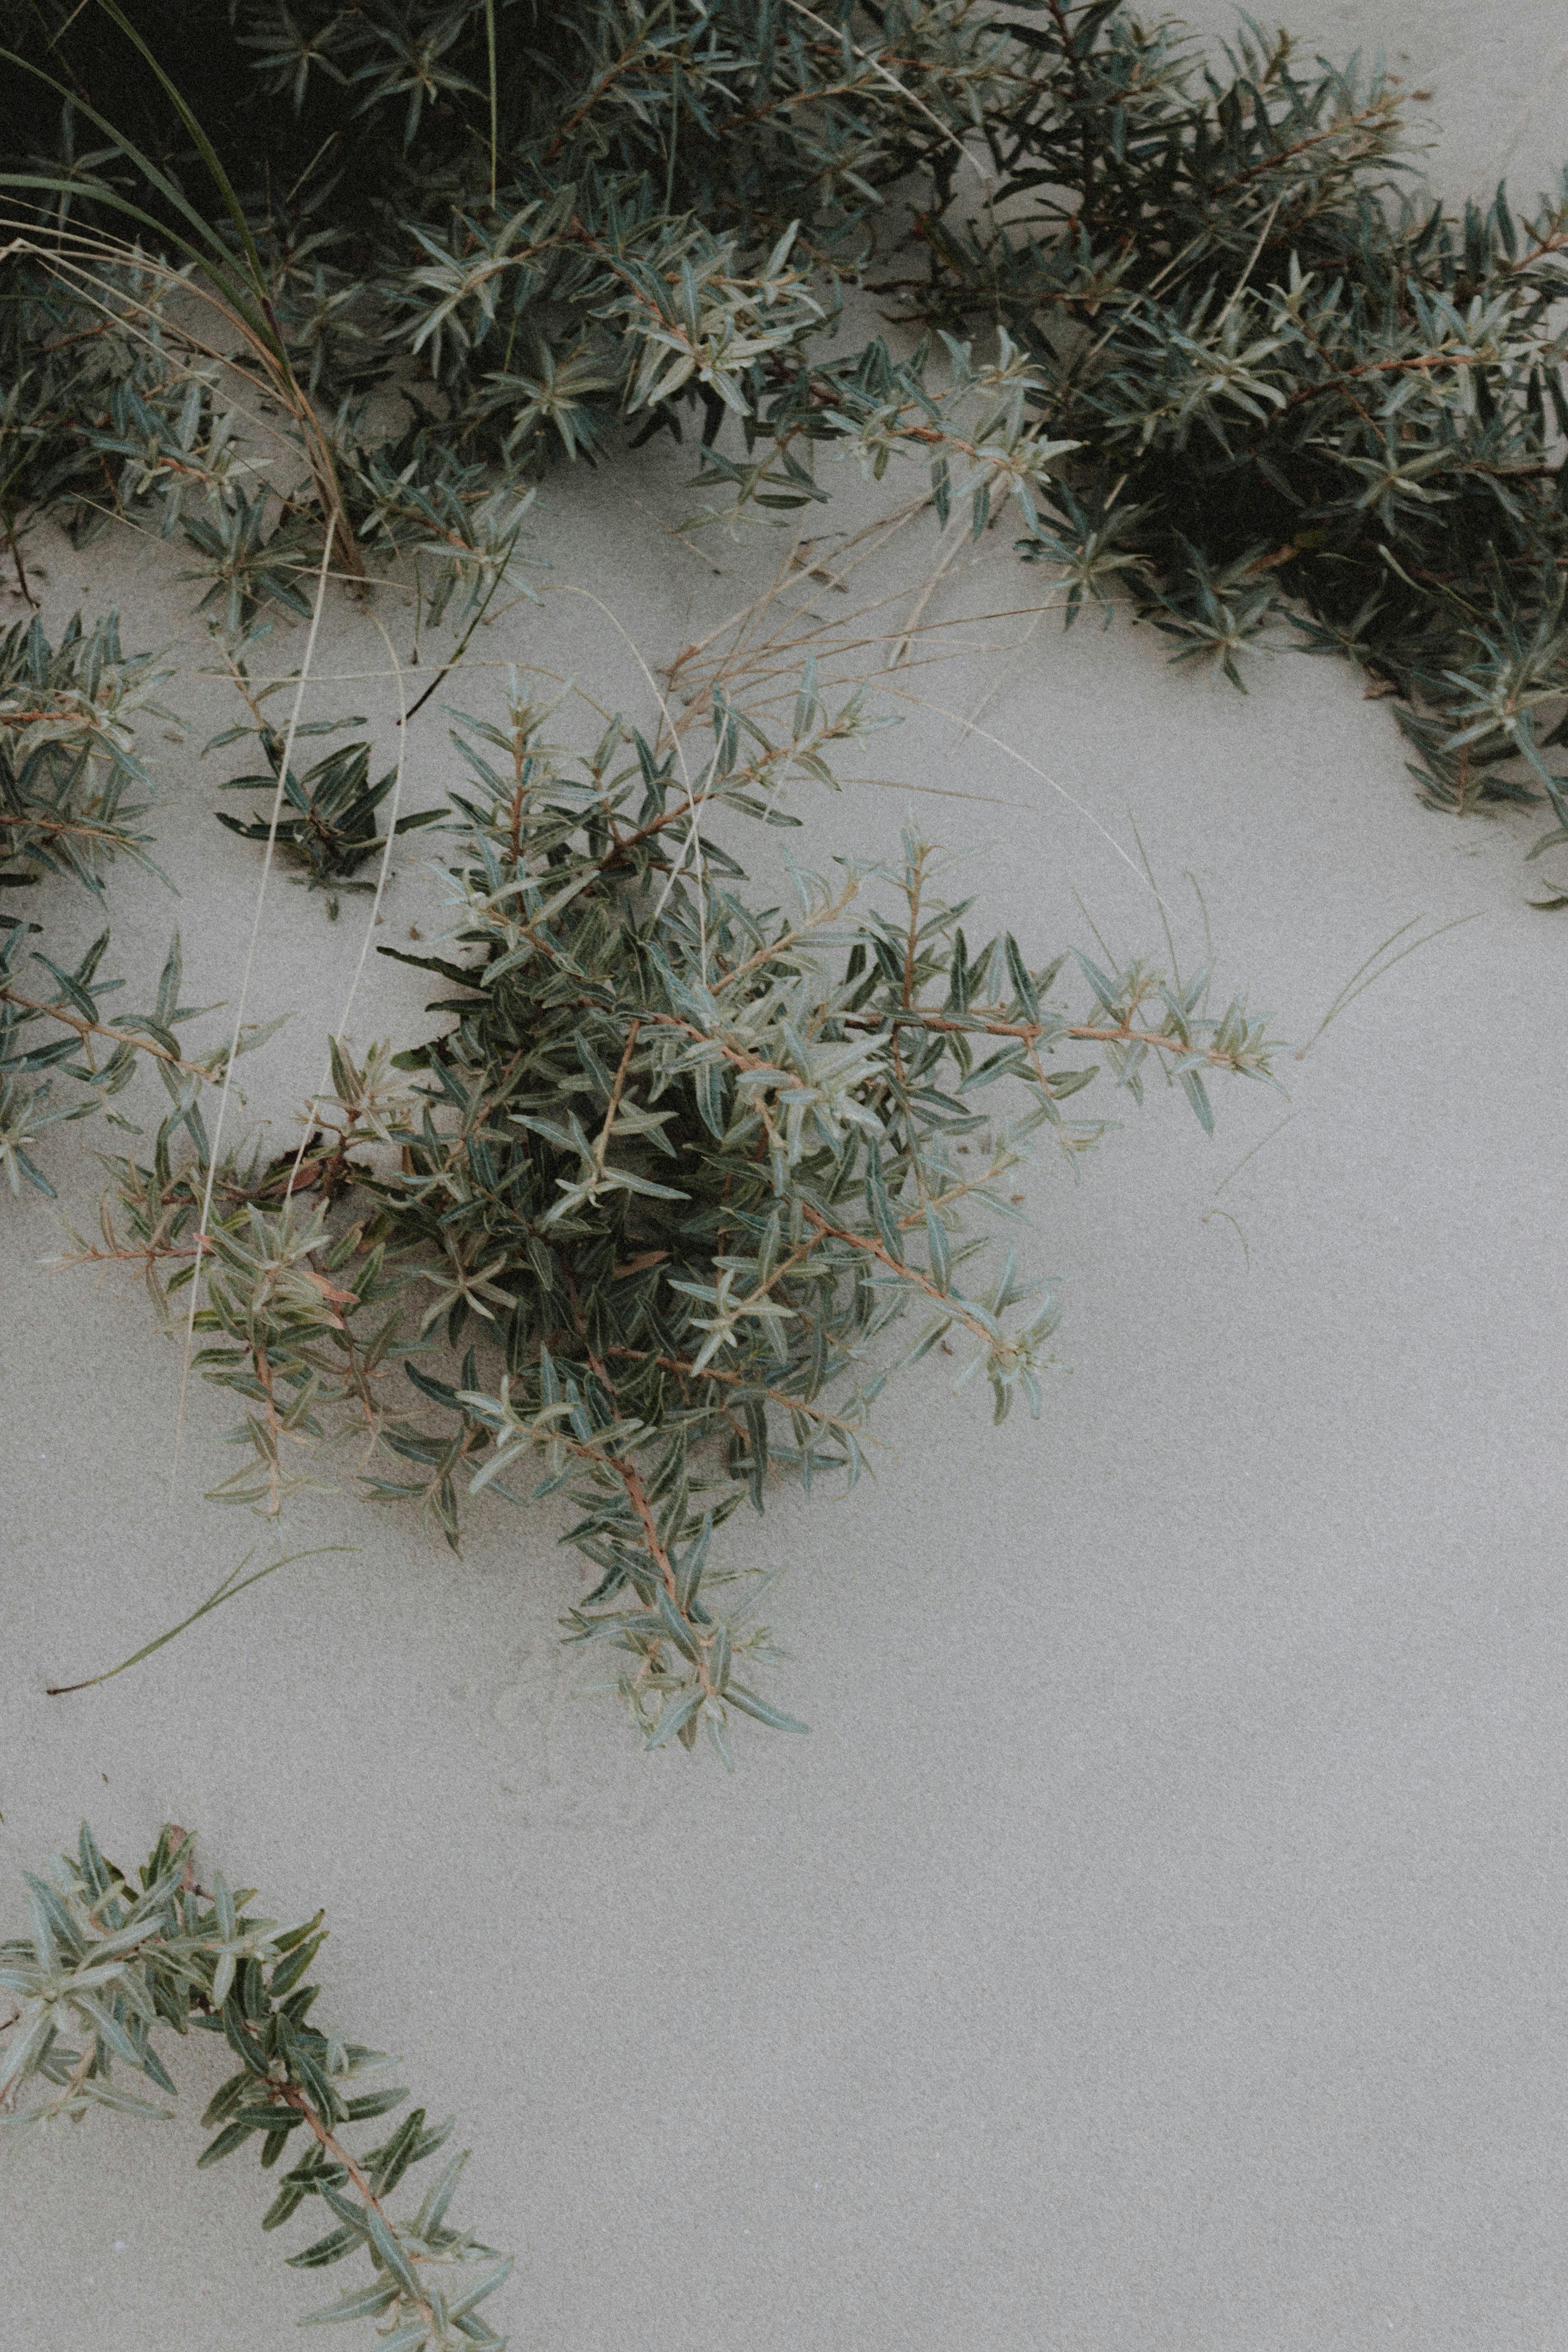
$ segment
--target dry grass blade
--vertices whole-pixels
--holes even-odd
[[[317,590],[307,641],[280,760],[249,937],[238,990],[234,1026],[210,1141],[195,1244],[198,1255],[206,1235],[232,1080],[233,1065],[239,1047],[245,1011],[293,751],[327,592],[334,528],[329,518]],[[193,1279],[184,1338],[171,1480],[177,1475],[183,1437],[200,1285]]]
[[[389,635],[374,611],[367,615],[381,635],[386,650],[399,700],[398,749],[385,823],[385,836],[361,944],[342,1013],[333,1034],[340,1042],[345,1039],[381,911],[397,837],[396,824],[400,810],[407,752],[407,702],[404,674]],[[311,1134],[315,1109],[331,1084],[331,1046],[321,1086],[305,1106],[300,1139],[287,1188],[290,1194],[295,1189]]]
[[[1409,941],[1397,954],[1388,955],[1387,951],[1424,919],[1414,918],[1399,928],[1363,961],[1335,997],[1315,1030],[1295,1055],[1298,1060],[1303,1059],[1334,1020],[1354,1000],[1409,956],[1447,933],[1480,919],[1479,911],[1442,923],[1418,940]]]

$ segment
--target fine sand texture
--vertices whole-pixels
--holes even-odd
[[[176,1473],[179,1351],[156,1329],[132,1272],[45,1272],[60,1213],[90,1220],[101,1130],[66,1129],[47,1150],[60,1211],[0,1200],[5,1510],[0,1640],[0,1916],[84,1813],[123,1862],[163,1818],[199,1832],[204,1855],[291,1919],[328,1906],[321,2012],[353,2036],[399,2053],[415,2095],[472,2147],[461,2212],[520,2256],[497,2325],[549,2352],[1554,2352],[1568,2342],[1568,1600],[1564,1580],[1562,1035],[1568,916],[1536,911],[1531,818],[1456,823],[1425,812],[1386,709],[1344,667],[1280,656],[1250,665],[1245,698],[1158,640],[1030,612],[1049,583],[1013,563],[1006,529],[955,557],[880,705],[902,723],[874,738],[837,795],[800,800],[808,862],[894,848],[911,816],[942,841],[989,845],[972,870],[989,929],[1005,925],[1038,961],[1072,941],[1164,953],[1142,844],[1178,945],[1217,961],[1294,1049],[1363,960],[1401,926],[1468,919],[1402,962],[1279,1067],[1289,1093],[1216,1088],[1217,1133],[1206,1141],[1180,1097],[1160,1087],[1077,1170],[1045,1155],[1024,1192],[1064,1304],[1063,1370],[1000,1431],[934,1358],[888,1394],[876,1477],[840,1498],[781,1496],[724,1539],[751,1564],[779,1565],[777,1691],[810,1738],[744,1738],[730,1780],[702,1750],[641,1755],[610,1701],[572,1696],[584,1670],[558,1648],[556,1618],[583,1588],[556,1514],[476,1510],[459,1559],[415,1521],[351,1496],[306,1499],[288,1533],[345,1549],[277,1574],[142,1666],[74,1697],[44,1694],[113,1663],[184,1614],[256,1543],[258,1524],[201,1498],[237,1460],[223,1398],[194,1382]],[[310,2213],[270,2238],[249,2154],[198,2175],[205,2097],[227,2068],[205,2037],[178,2053],[179,2119],[156,2126],[107,2116],[0,2154],[0,2352],[274,2352],[345,2273],[283,2267]],[[689,543],[689,452],[555,476],[531,519],[540,603],[518,604],[414,723],[407,793],[432,806],[454,772],[441,700],[483,713],[509,660],[554,673],[646,718],[650,690],[633,646],[655,667],[767,585],[786,531]],[[1568,153],[1562,12],[1547,5],[1383,0],[1301,13],[1307,48],[1383,45],[1415,89],[1445,192],[1490,191],[1504,163],[1522,195]],[[188,996],[233,1003],[259,854],[216,825],[203,740],[232,716],[222,683],[193,673],[147,734],[165,789],[159,851],[180,894],[123,876],[112,899],[118,970],[153,973],[177,921]],[[291,1016],[247,1065],[244,1129],[291,1142],[364,937],[366,900],[329,926],[321,898],[277,879],[248,1009]],[[34,549],[52,617],[119,604],[129,641],[205,657],[176,551],[129,537]],[[797,580],[785,600],[842,635],[906,625],[938,548],[915,520],[841,592]],[[352,608],[332,607],[310,709],[364,713],[389,746],[397,714],[381,640]],[[424,977],[371,956],[347,1027],[358,1042],[423,1035]],[[378,942],[436,926],[416,835],[397,857]],[[846,483],[835,534],[909,495]],[[412,650],[402,608],[384,604],[400,660]]]

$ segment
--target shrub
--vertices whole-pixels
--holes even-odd
[[[1098,1129],[1067,1123],[1061,1108],[1104,1066],[1134,1097],[1156,1070],[1212,1125],[1206,1082],[1215,1072],[1268,1076],[1269,1046],[1239,999],[1210,1014],[1208,968],[1184,977],[1139,961],[1111,973],[1080,954],[1039,963],[1012,937],[966,933],[973,900],[950,897],[954,860],[910,831],[894,863],[826,876],[791,863],[792,908],[758,907],[715,824],[728,816],[794,824],[784,796],[868,724],[858,695],[831,712],[808,678],[782,739],[718,694],[708,758],[682,776],[683,746],[614,723],[579,760],[551,741],[548,712],[514,695],[502,724],[462,718],[442,881],[451,921],[443,952],[381,950],[440,976],[447,1025],[429,1046],[356,1059],[334,1040],[333,1085],[292,1157],[214,1170],[166,1120],[151,1162],[122,1158],[102,1240],[78,1240],[77,1260],[139,1263],[162,1298],[199,1278],[197,1366],[241,1399],[247,1465],[217,1492],[271,1517],[321,1476],[320,1445],[354,1435],[373,1449],[372,1492],[421,1502],[455,1545],[464,1493],[569,1496],[582,1512],[568,1533],[599,1580],[568,1622],[568,1638],[617,1653],[617,1686],[651,1746],[706,1735],[727,1762],[732,1714],[797,1729],[751,1679],[769,1650],[753,1578],[722,1562],[714,1533],[744,1499],[761,1509],[772,1481],[861,1473],[869,1409],[890,1375],[939,1347],[961,1352],[958,1382],[984,1379],[999,1421],[1020,1392],[1037,1414],[1056,1311],[1046,1289],[973,1223],[1016,1223],[1015,1174],[1037,1133],[1080,1151]]]
[[[1521,217],[1501,190],[1457,218],[1411,189],[1396,82],[1320,63],[1303,71],[1289,37],[1250,31],[1212,59],[1171,19],[1146,25],[1111,0],[935,0],[860,7],[840,0],[689,0],[563,10],[522,0],[204,2],[183,13],[186,106],[154,59],[163,17],[148,1],[6,8],[19,64],[0,115],[17,203],[0,501],[12,539],[30,500],[61,501],[79,525],[150,505],[195,539],[234,599],[279,594],[331,515],[348,566],[402,549],[482,593],[516,526],[507,498],[552,449],[574,458],[701,414],[707,490],[767,510],[820,501],[824,447],[879,472],[900,451],[923,460],[943,516],[959,471],[977,530],[1016,493],[1025,555],[1064,571],[1066,615],[1117,597],[1240,685],[1247,655],[1285,640],[1352,657],[1396,702],[1423,795],[1446,810],[1544,796],[1567,839],[1555,707],[1568,688],[1562,498],[1563,189]],[[247,488],[211,339],[171,323],[166,269],[200,258],[258,375],[292,414],[304,479]],[[989,414],[969,422],[967,345],[831,354],[843,279],[855,278],[942,331],[1002,330]],[[395,386],[411,416],[401,436],[372,429],[368,391]],[[53,146],[38,149],[37,74],[63,106]],[[110,256],[102,236],[130,219],[144,249]],[[1076,453],[1047,494],[1049,455],[1064,442]]]

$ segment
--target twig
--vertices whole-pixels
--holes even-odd
[[[328,570],[334,536],[334,518],[329,514],[315,601],[306,646],[279,767],[278,782],[271,806],[264,857],[237,1000],[234,1034],[226,1061],[197,1228],[198,1242],[205,1236],[209,1219],[224,1120],[229,1097],[233,1066],[238,1044],[289,774],[317,635],[325,603]],[[184,1418],[200,1284],[194,1279],[186,1326],[171,1479],[177,1475]]]
[[[603,1180],[607,1151],[641,1025],[640,1021],[634,1019],[630,1024],[625,1048],[615,1077],[604,1122],[594,1150],[593,1162],[595,1181]]]
[[[9,1002],[23,1010],[57,1020],[83,1037],[97,1036],[135,1048],[186,1075],[199,1077],[209,1083],[219,1083],[217,1072],[205,1066],[188,1062],[147,1037],[84,1018],[68,1010],[62,1003],[34,1000],[5,982],[0,982],[0,1001]]]

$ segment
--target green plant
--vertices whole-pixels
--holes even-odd
[[[1064,569],[1068,622],[1085,601],[1127,592],[1186,658],[1213,659],[1237,686],[1249,654],[1291,638],[1310,652],[1348,655],[1394,703],[1423,794],[1433,806],[1460,812],[1485,799],[1547,800],[1556,821],[1546,844],[1568,838],[1562,780],[1545,755],[1567,740],[1554,709],[1568,685],[1561,436],[1568,423],[1558,305],[1568,283],[1568,179],[1531,214],[1516,215],[1503,188],[1457,220],[1407,182],[1396,84],[1322,65],[1302,73],[1290,37],[1248,30],[1216,71],[1173,23],[1143,28],[1123,9],[1051,4],[1014,35],[1032,54],[1033,102],[987,128],[996,208],[924,225],[930,278],[907,293],[917,311],[952,325],[992,316],[1027,351],[1045,429],[1078,444],[1047,528],[1023,541],[1024,554]]]
[[[1121,602],[1240,683],[1247,652],[1282,637],[1352,654],[1397,698],[1434,800],[1562,793],[1549,761],[1568,660],[1560,589],[1559,346],[1551,325],[1568,206],[1550,205],[1522,234],[1501,196],[1459,226],[1401,198],[1397,90],[1325,68],[1300,76],[1289,41],[1251,32],[1212,70],[1178,32],[1110,6],[848,8],[681,0],[627,13],[482,6],[206,10],[188,97],[153,58],[153,18],[94,0],[43,50],[33,14],[15,35],[24,58],[72,89],[55,160],[18,171],[5,509],[13,541],[39,499],[89,530],[117,510],[185,536],[242,690],[248,635],[268,606],[307,610],[300,572],[342,541],[364,593],[387,570],[466,645],[515,562],[533,473],[700,412],[709,516],[799,511],[826,499],[818,459],[920,457],[936,514],[982,533],[1016,499],[1025,556],[1062,572],[1064,617]],[[1215,1022],[1173,971],[1036,962],[1006,939],[972,952],[934,850],[911,835],[887,873],[799,874],[792,916],[755,908],[716,817],[784,818],[781,793],[868,723],[853,695],[833,713],[808,669],[788,740],[709,680],[714,748],[692,772],[679,724],[645,737],[616,721],[575,765],[518,690],[502,723],[459,721],[469,784],[454,797],[448,1030],[419,1062],[333,1045],[333,1084],[292,1160],[216,1164],[190,1118],[120,1166],[109,1251],[195,1291],[201,1370],[243,1396],[248,1466],[224,1491],[270,1516],[320,1472],[311,1445],[355,1429],[373,1448],[375,1491],[421,1498],[453,1541],[463,1492],[542,1456],[533,1492],[570,1491],[600,1585],[570,1630],[620,1652],[618,1682],[650,1739],[724,1738],[731,1709],[778,1714],[733,1667],[742,1621],[721,1605],[712,1530],[773,1475],[859,1474],[866,1410],[892,1367],[928,1346],[962,1344],[1004,1407],[1036,1383],[1048,1325],[1006,1265],[980,1283],[961,1231],[1084,1072],[1054,1066],[1070,1041],[1095,1045],[1126,1085],[1163,1064],[1207,1118],[1206,1069],[1264,1070],[1266,1047],[1237,1005]],[[334,905],[382,840],[367,743],[347,743],[301,777],[252,697],[274,811],[229,825],[278,846]],[[858,274],[948,341],[835,354],[839,276]],[[248,184],[258,95],[278,176]],[[405,402],[406,425],[372,425],[375,387]],[[922,1304],[928,1326],[900,1352],[894,1311]],[[114,116],[93,104],[119,61]],[[1051,997],[1068,970],[1092,1002]],[[387,1385],[405,1363],[421,1408]],[[984,361],[963,336],[1001,330]]]
[[[236,561],[272,596],[333,520],[346,566],[414,551],[482,597],[514,541],[515,513],[486,508],[557,452],[587,457],[700,411],[710,518],[821,502],[820,456],[921,459],[941,513],[963,489],[976,530],[1018,497],[1024,554],[1062,573],[1065,614],[1121,602],[1241,685],[1249,657],[1284,643],[1351,656],[1395,703],[1424,797],[1444,810],[1545,797],[1555,820],[1542,849],[1567,840],[1556,705],[1568,687],[1562,500],[1563,190],[1521,217],[1501,191],[1455,220],[1410,187],[1397,84],[1319,63],[1302,71],[1290,38],[1253,28],[1212,59],[1172,19],[1144,23],[1111,0],[945,0],[857,8],[847,0],[598,0],[582,10],[425,1],[193,8],[189,101],[153,64],[158,11],[50,0],[6,12],[18,62],[50,78],[65,106],[55,147],[40,156],[34,87],[18,72],[0,113],[16,199],[0,502],[13,547],[30,505],[53,501],[79,523],[160,501],[231,582]],[[258,505],[228,428],[216,341],[169,301],[197,258],[262,393],[282,404],[295,468]],[[855,278],[942,333],[1002,330],[998,359],[981,364],[965,342],[836,353],[839,282]],[[411,424],[393,447],[371,427],[366,388],[379,382],[410,404]],[[131,216],[138,252],[105,242]]]
[[[1026,423],[1016,360],[940,382],[922,355],[898,365],[878,346],[860,362],[816,366],[806,350],[837,315],[822,268],[860,253],[879,191],[956,136],[921,89],[905,89],[885,59],[926,46],[936,83],[965,104],[995,77],[1003,38],[968,0],[940,0],[867,42],[801,5],[605,6],[581,16],[512,0],[499,45],[494,6],[409,0],[374,11],[197,8],[189,26],[193,105],[155,57],[159,12],[93,0],[87,10],[12,7],[15,110],[0,119],[17,206],[6,324],[16,391],[5,421],[7,528],[32,504],[54,502],[79,530],[155,499],[199,547],[232,597],[311,560],[300,535],[331,523],[345,567],[402,551],[493,567],[506,530],[463,553],[471,515],[489,511],[496,479],[515,486],[553,444],[570,457],[603,450],[622,422],[676,432],[695,404],[709,444],[724,416],[752,418],[762,388],[789,383],[810,413],[788,438],[830,439],[879,473],[899,447],[968,469],[987,507],[1037,482],[1050,454]],[[226,429],[221,360],[238,378],[251,418],[269,404],[298,465],[259,505]],[[773,470],[712,456],[706,478],[768,508],[822,497],[808,470],[782,444]],[[374,420],[364,394],[377,383],[397,389],[412,415],[401,439]],[[39,81],[64,101],[58,152],[33,153]],[[289,189],[247,184],[259,146]],[[107,142],[78,157],[79,117]],[[1002,394],[973,425],[974,392]],[[207,511],[184,511],[198,481]],[[141,242],[114,242],[128,219]]]
[[[152,806],[150,779],[134,745],[133,718],[167,714],[153,697],[171,674],[145,655],[124,657],[113,614],[89,632],[75,618],[54,646],[37,621],[16,625],[0,643],[0,890],[22,890],[68,880],[102,902],[108,868],[120,856],[154,871],[142,823]],[[140,1064],[153,1065],[171,1098],[168,1132],[183,1127],[198,1150],[207,1148],[199,1101],[205,1087],[220,1083],[229,1056],[226,1047],[188,1057],[176,1033],[204,1009],[179,1004],[182,968],[178,935],[173,941],[150,1013],[105,1005],[124,982],[99,976],[110,937],[106,929],[70,969],[33,943],[47,926],[0,911],[0,1161],[14,1194],[24,1181],[51,1197],[53,1190],[33,1152],[46,1128],[86,1116],[119,1094]],[[269,1030],[251,1027],[236,1041],[241,1053],[263,1042]],[[55,1085],[64,1076],[80,1090],[64,1101],[54,1100]]]
[[[771,1651],[754,1577],[727,1560],[717,1531],[745,1499],[760,1509],[772,1483],[862,1471],[870,1407],[890,1376],[935,1349],[958,1354],[957,1382],[987,1381],[999,1421],[1020,1392],[1037,1414],[1056,1309],[1046,1288],[972,1225],[1017,1222],[1016,1171],[1038,1132],[1079,1153],[1100,1130],[1066,1122],[1062,1107],[1104,1066],[1134,1097],[1158,1070],[1209,1127],[1211,1075],[1268,1076],[1269,1045],[1240,1001],[1208,1013],[1209,974],[1028,956],[1013,937],[967,934],[973,899],[951,896],[954,860],[910,830],[893,864],[824,876],[789,861],[789,909],[755,904],[724,832],[735,817],[794,826],[785,795],[870,725],[860,692],[832,709],[807,671],[787,731],[771,731],[715,686],[706,757],[667,728],[650,740],[617,719],[576,759],[516,684],[501,724],[457,714],[453,743],[468,773],[453,791],[440,879],[450,924],[437,953],[382,950],[441,978],[447,1024],[430,1046],[358,1058],[334,1040],[331,1081],[294,1157],[212,1169],[164,1129],[151,1164],[121,1158],[100,1241],[77,1243],[76,1261],[137,1263],[163,1298],[196,1281],[197,1368],[240,1398],[246,1465],[217,1493],[271,1517],[321,1477],[322,1445],[355,1436],[372,1450],[371,1492],[422,1504],[455,1545],[463,1496],[489,1488],[513,1501],[565,1494],[579,1512],[567,1533],[599,1580],[567,1622],[568,1639],[612,1651],[613,1681],[651,1746],[706,1735],[727,1762],[732,1715],[796,1729],[753,1680]]]
[[[342,746],[300,776],[290,767],[282,784],[288,814],[276,820],[266,814],[242,820],[219,811],[218,821],[242,838],[263,843],[273,837],[287,857],[305,870],[295,878],[327,892],[328,916],[336,919],[342,893],[372,890],[374,884],[353,877],[387,843],[376,833],[376,812],[396,782],[395,766],[373,784],[369,780],[370,744],[362,742]],[[226,789],[276,793],[284,761],[285,738],[263,724],[260,741],[271,772],[249,773],[226,780]],[[392,838],[437,821],[438,811],[401,816],[394,822]]]
[[[0,2117],[13,2131],[101,2110],[169,2121],[174,2110],[122,2083],[116,2063],[170,2098],[177,2092],[153,2037],[198,2030],[223,2036],[239,2063],[202,2117],[218,2132],[196,2162],[205,2168],[259,2137],[262,2167],[273,2168],[302,2134],[305,2152],[285,2170],[261,2227],[274,2229],[318,2198],[335,2225],[289,2262],[310,2270],[363,2253],[373,2278],[301,2324],[374,2319],[381,2344],[401,2352],[505,2345],[477,2310],[508,2276],[512,2263],[446,2219],[468,2156],[449,2158],[413,2215],[395,2220],[388,2205],[403,2177],[446,2145],[452,2124],[430,2125],[416,2107],[376,2147],[351,2152],[347,2127],[386,2116],[408,2097],[404,2088],[364,2086],[389,2064],[385,2055],[309,2021],[319,1989],[304,1980],[326,1937],[321,1914],[290,1927],[251,1914],[252,1890],[232,1889],[218,1873],[208,1893],[195,1882],[192,1835],[166,1825],[137,1880],[106,1861],[84,1822],[76,1853],[54,1857],[47,1879],[26,1873],[30,1937],[0,1944],[0,1983],[21,2005],[1,2027]]]

